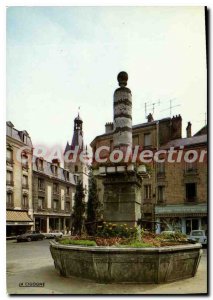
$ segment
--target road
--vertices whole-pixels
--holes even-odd
[[[48,239],[43,241],[36,241],[21,243],[16,243],[16,241],[7,241],[7,292],[10,294],[186,294],[207,293],[207,252],[205,248],[204,250],[198,270],[196,277],[172,283],[166,284],[100,284],[88,280],[76,278],[66,278],[62,277],[56,272],[51,255],[49,251],[49,243]],[[19,285],[27,283],[44,283],[44,287],[20,287]]]

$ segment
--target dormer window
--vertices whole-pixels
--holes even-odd
[[[51,166],[52,172],[54,175],[57,175],[58,171],[58,166],[54,165]]]
[[[41,158],[37,158],[37,168],[39,171],[43,171],[43,159]]]

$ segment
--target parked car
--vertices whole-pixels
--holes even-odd
[[[59,231],[55,230],[56,231],[51,231],[48,233],[43,233],[46,239],[49,239],[58,237],[62,237],[63,235],[63,233]]]
[[[189,240],[200,243],[203,245],[207,245],[207,237],[205,233],[205,230],[192,230],[188,238]]]
[[[44,235],[37,231],[29,231],[25,233],[17,236],[17,238],[16,236],[17,242],[25,241],[29,241],[28,242],[35,240],[33,241],[38,240],[42,240],[46,237]]]

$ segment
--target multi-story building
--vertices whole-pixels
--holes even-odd
[[[60,163],[56,158],[51,162],[46,161],[43,159],[38,157],[34,157],[33,166],[33,199],[34,221],[34,225],[35,229],[44,232],[49,232],[55,230],[63,231],[65,233],[70,230],[70,222],[72,206],[72,202],[74,199],[75,187],[76,183],[74,175],[70,172],[60,167]]]
[[[74,120],[74,130],[72,139],[71,143],[67,142],[64,153],[65,158],[71,159],[74,157],[73,153],[68,154],[69,151],[75,151],[76,148],[77,150],[77,154],[76,159],[75,161],[69,160],[71,161],[65,161],[64,164],[64,168],[74,174],[82,183],[84,188],[85,196],[85,201],[87,204],[88,196],[88,177],[89,167],[88,162],[85,158],[84,160],[80,158],[81,154],[81,153],[85,153],[85,157],[86,156],[87,148],[84,144],[83,133],[83,121],[79,115],[78,113],[78,115]]]
[[[14,128],[14,126],[9,120],[6,124],[6,173],[6,222],[7,236],[15,236],[28,230],[32,229],[33,225],[33,216],[32,193],[32,144],[31,139],[27,131],[20,131]]]
[[[141,203],[142,225],[149,229],[155,230],[158,223],[157,231],[169,228],[178,228],[173,219],[178,217],[179,229],[187,233],[192,229],[199,228],[205,228],[207,220],[207,164],[206,159],[202,162],[196,162],[196,172],[192,172],[188,170],[189,166],[183,162],[179,163],[157,163],[153,162],[149,164],[148,176],[143,178],[141,190]],[[147,118],[148,122],[132,126],[133,148],[138,144],[142,150],[148,149],[154,152],[174,146],[174,148],[183,145],[185,150],[192,149],[200,151],[206,149],[207,139],[205,127],[191,138],[191,123],[188,123],[187,130],[187,138],[182,138],[182,119],[180,115],[155,121],[150,113]],[[91,144],[94,153],[100,146],[108,146],[113,151],[113,123],[106,123],[105,128],[105,133],[96,137]],[[103,194],[104,190],[102,177],[98,176],[97,181],[100,202],[103,204]],[[101,158],[107,157],[108,153],[103,149],[100,154]],[[194,200],[190,202],[189,198],[194,188]],[[99,167],[98,163],[94,160],[93,168]]]
[[[158,222],[157,232],[167,229],[174,230],[178,230],[189,235],[191,230],[203,229],[207,231],[207,147],[207,134],[202,134],[204,130],[199,131],[198,133],[191,137],[191,125],[189,122],[187,129],[188,137],[171,141],[165,145],[160,149],[168,149],[172,147],[177,150],[184,146],[183,157],[188,150],[189,156],[196,152],[199,158],[193,162],[187,162],[183,159],[179,162],[169,163],[168,161],[160,163],[159,162],[156,168],[157,172],[156,176],[157,200],[154,206],[155,213],[155,217]]]

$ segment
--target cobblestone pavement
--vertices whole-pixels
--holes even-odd
[[[207,250],[204,249],[196,277],[172,283],[166,284],[100,284],[88,280],[76,278],[62,278],[56,271],[49,250],[49,243],[48,239],[43,241],[39,241],[24,243],[16,243],[16,241],[7,241],[7,293],[12,294],[184,294],[207,293]],[[44,287],[32,287],[34,288],[21,287],[20,285],[26,282],[40,282],[45,283]]]

